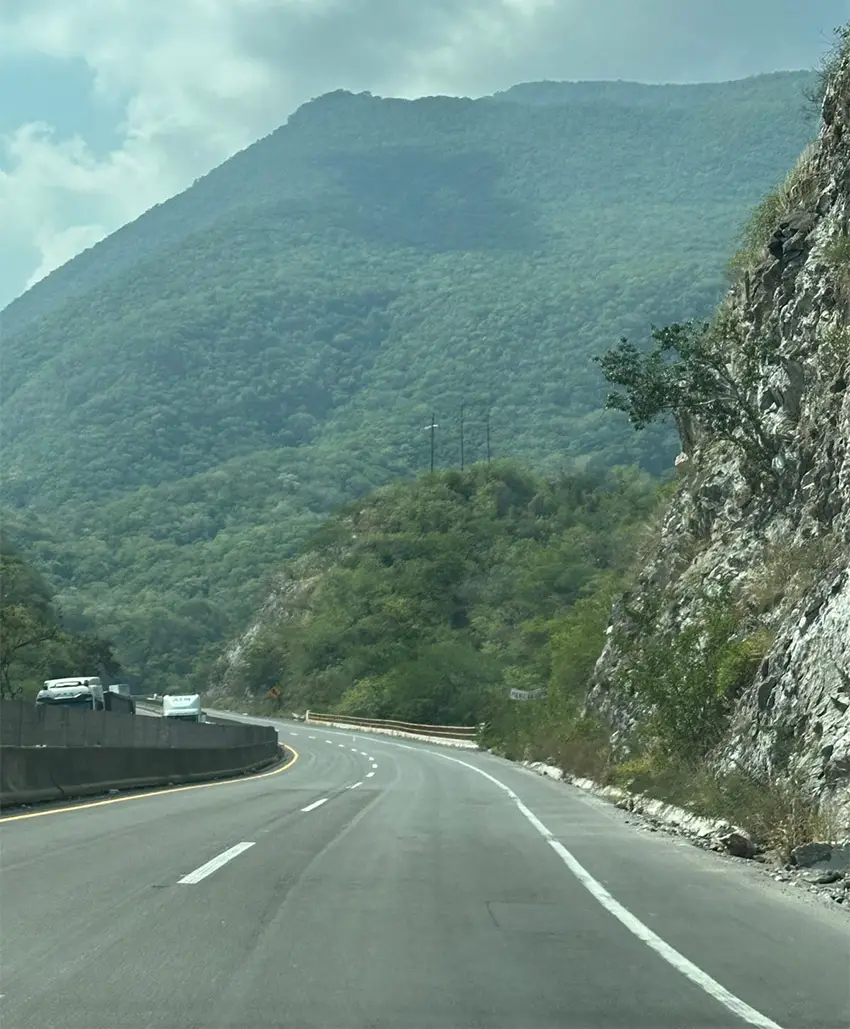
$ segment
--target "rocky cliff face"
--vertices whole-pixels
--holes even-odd
[[[765,649],[756,674],[737,699],[731,730],[715,759],[770,775],[801,774],[813,792],[842,800],[850,816],[850,357],[850,57],[846,48],[827,87],[819,136],[774,198],[761,209],[764,237],[717,315],[727,334],[730,368],[743,367],[764,340],[773,341],[754,378],[743,382],[747,401],[757,413],[768,474],[738,445],[712,437],[693,416],[677,418],[683,449],[676,463],[680,486],[668,510],[653,553],[632,593],[615,607],[607,645],[597,665],[590,704],[605,711],[615,726],[615,741],[625,741],[643,716],[629,689],[629,643],[648,630],[640,615],[651,618],[651,632],[671,640],[699,617],[704,598],[725,589],[735,596],[749,635],[757,625]],[[742,416],[742,439],[750,432]]]

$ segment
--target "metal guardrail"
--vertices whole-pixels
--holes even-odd
[[[308,710],[305,717],[308,722],[323,723],[344,723],[367,728],[380,728],[419,735],[462,740],[475,740],[479,732],[479,726],[432,725],[428,724],[407,722],[389,719],[372,719],[346,715],[313,712]]]

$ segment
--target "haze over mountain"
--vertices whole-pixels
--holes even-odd
[[[668,82],[723,81],[760,73],[815,66],[834,28],[849,16],[848,0],[747,0],[746,5],[730,0],[557,0],[438,0],[420,5],[381,0],[205,0],[122,2],[118,0],[3,0],[0,9],[0,211],[4,245],[0,250],[0,308],[51,270],[280,125],[303,102],[337,88],[408,97],[438,94],[482,96],[522,81],[550,79]]]
[[[668,467],[675,450],[664,427],[637,439],[622,418],[603,409],[605,390],[591,359],[623,334],[644,334],[651,324],[707,314],[726,287],[725,264],[747,211],[785,172],[813,132],[814,112],[802,99],[805,73],[783,73],[712,86],[641,86],[628,83],[528,84],[481,101],[436,97],[411,102],[336,91],[300,108],[284,127],[48,277],[4,312],[4,503],[12,512],[11,533],[53,584],[65,613],[115,639],[127,669],[160,687],[178,683],[250,610],[276,566],[334,505],[389,479],[428,466],[430,417],[437,412],[437,466],[459,462],[458,412],[465,401],[465,461],[485,457],[485,412],[489,409],[493,456],[522,458],[545,470],[572,462],[599,468],[636,463],[655,473]]]

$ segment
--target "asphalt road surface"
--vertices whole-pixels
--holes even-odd
[[[280,736],[298,752],[288,767],[258,777],[34,811],[0,820],[0,899],[2,939],[0,1022],[4,1029],[448,1029],[694,1029],[757,1026],[768,1029],[846,1029],[850,1022],[850,922],[847,913],[781,890],[738,864],[624,824],[620,813],[594,799],[488,755],[280,722]]]

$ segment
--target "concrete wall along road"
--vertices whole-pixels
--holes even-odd
[[[0,706],[0,807],[95,794],[109,790],[191,782],[242,774],[267,766],[281,757],[276,732],[272,727],[231,723],[216,725],[178,722],[162,719],[130,717],[121,713],[42,707],[19,701],[1,701]]]

